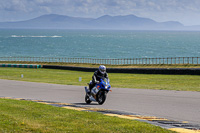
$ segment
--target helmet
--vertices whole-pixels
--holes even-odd
[[[104,65],[100,65],[99,68],[99,70],[101,74],[105,74],[106,72],[106,67]]]

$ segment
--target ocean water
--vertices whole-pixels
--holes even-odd
[[[20,56],[29,57],[61,57],[84,58],[135,58],[174,57],[200,57],[200,32],[182,31],[118,31],[96,30],[12,30],[0,30],[0,57],[22,57]]]

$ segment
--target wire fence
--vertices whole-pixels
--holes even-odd
[[[117,65],[140,65],[163,64],[171,64],[169,65],[176,64],[200,64],[200,57],[179,57],[161,58],[133,58],[115,59],[103,59],[85,58],[74,58],[56,57],[0,57],[0,61],[4,61],[25,62],[49,62],[70,63],[74,63],[93,64],[98,64]]]

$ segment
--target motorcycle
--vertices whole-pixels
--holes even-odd
[[[85,87],[85,91],[86,93],[85,97],[85,101],[88,105],[89,104],[93,101],[96,102],[99,102],[97,103],[101,105],[105,102],[106,98],[108,92],[112,90],[110,90],[111,87],[110,82],[108,78],[101,78],[99,83],[95,83],[97,84],[91,89],[91,93],[89,89],[90,88]]]

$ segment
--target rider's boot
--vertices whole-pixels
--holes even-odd
[[[93,85],[94,84],[89,84],[89,90],[88,94],[90,95]]]
[[[90,89],[90,84],[88,90],[87,94],[90,95],[91,90]]]

